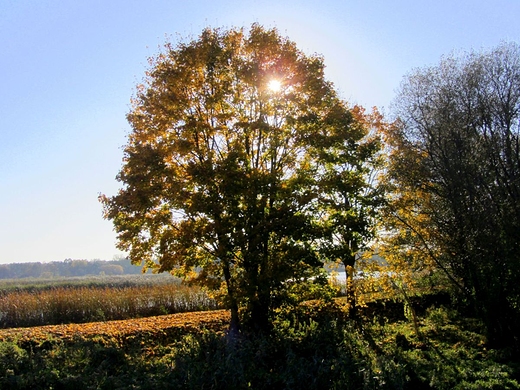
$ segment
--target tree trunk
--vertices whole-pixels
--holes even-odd
[[[346,283],[346,295],[347,303],[349,306],[349,313],[351,317],[356,317],[357,312],[356,301],[354,282],[354,267],[350,265],[345,265]]]
[[[251,307],[251,314],[249,328],[252,331],[256,333],[268,333],[271,329],[271,325],[269,319],[269,299],[264,296],[266,294],[262,294],[256,299],[252,302]]]
[[[228,332],[229,336],[233,338],[237,336],[240,331],[240,322],[238,310],[238,305],[234,301],[231,305],[231,319],[230,326]]]
[[[232,285],[230,269],[228,264],[225,263],[223,271],[227,289],[228,302],[231,313],[231,320],[229,330],[229,335],[234,338],[240,331],[240,321],[238,309],[238,304],[236,299],[236,295]]]
[[[487,308],[484,315],[487,332],[488,343],[489,347],[497,349],[506,348],[512,348],[516,354],[520,354],[520,338],[518,334],[518,329],[520,325],[520,319],[517,311],[516,311],[509,306],[507,302],[498,299],[491,302],[487,302],[486,306]]]

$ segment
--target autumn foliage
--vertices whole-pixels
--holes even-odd
[[[140,340],[146,338],[154,338],[158,343],[161,338],[175,338],[189,333],[194,334],[206,329],[214,331],[223,331],[229,322],[229,312],[225,310],[192,312],[113,321],[94,322],[78,324],[73,323],[69,324],[52,325],[24,328],[13,328],[0,330],[0,341],[16,340],[22,343],[29,343],[37,345],[49,339],[57,338],[65,340],[92,339],[99,336],[116,339],[122,342]]]
[[[124,164],[117,178],[123,186],[114,197],[101,196],[106,218],[113,221],[120,249],[127,251],[132,262],[163,272],[167,271],[199,282],[209,288],[222,291],[223,302],[232,311],[232,326],[236,331],[241,323],[247,328],[265,331],[269,330],[269,317],[288,293],[287,288],[295,283],[315,284],[324,281],[322,268],[325,262],[340,260],[350,264],[370,233],[370,210],[374,208],[371,186],[366,179],[379,145],[376,137],[368,137],[369,127],[362,110],[351,108],[339,98],[332,84],[325,79],[323,58],[306,55],[275,29],[265,29],[255,23],[247,32],[242,29],[205,29],[198,38],[186,43],[167,44],[163,52],[151,60],[145,82],[138,87],[128,119],[132,128],[125,150]]]

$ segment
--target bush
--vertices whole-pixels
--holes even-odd
[[[21,367],[26,363],[27,359],[27,355],[26,351],[19,347],[16,343],[12,342],[0,342],[0,378],[4,379],[8,378],[18,372]]]

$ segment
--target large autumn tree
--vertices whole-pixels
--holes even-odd
[[[247,33],[242,29],[207,29],[193,41],[165,45],[164,51],[150,61],[150,68],[143,84],[138,87],[128,119],[132,127],[124,153],[124,164],[118,176],[123,188],[113,197],[102,196],[105,217],[113,221],[118,237],[118,248],[128,252],[132,262],[150,267],[159,272],[168,271],[184,276],[190,276],[209,287],[225,291],[225,304],[231,309],[233,330],[242,325],[259,330],[268,329],[270,312],[291,285],[318,276],[324,261],[330,260],[330,254],[322,250],[326,241],[335,241],[333,234],[341,227],[359,242],[367,227],[358,215],[361,204],[350,202],[366,191],[364,175],[378,143],[366,141],[367,126],[361,111],[353,112],[336,94],[331,83],[325,80],[323,59],[318,56],[307,56],[274,29],[267,30],[255,24]]]
[[[520,345],[518,330],[520,326],[520,285],[517,278],[520,272],[520,47],[515,44],[503,44],[492,51],[447,57],[437,66],[414,71],[404,81],[396,101],[396,111],[401,121],[388,133],[391,156],[387,182],[394,189],[389,204],[389,230],[397,234],[391,235],[395,248],[399,247],[401,256],[413,261],[416,266],[428,264],[441,270],[457,288],[459,296],[464,297],[487,324],[489,340],[496,345]]]

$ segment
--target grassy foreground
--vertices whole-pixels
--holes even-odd
[[[341,304],[316,302],[282,310],[275,316],[273,335],[231,338],[224,334],[230,314],[226,311],[186,313],[132,320],[0,330],[0,389],[285,389],[519,389],[519,362],[506,350],[487,350],[481,324],[444,306],[432,306],[419,313],[418,322],[408,321],[403,312],[376,316],[370,308],[361,312],[358,320],[349,319]],[[394,312],[400,307],[391,303],[387,306]]]

